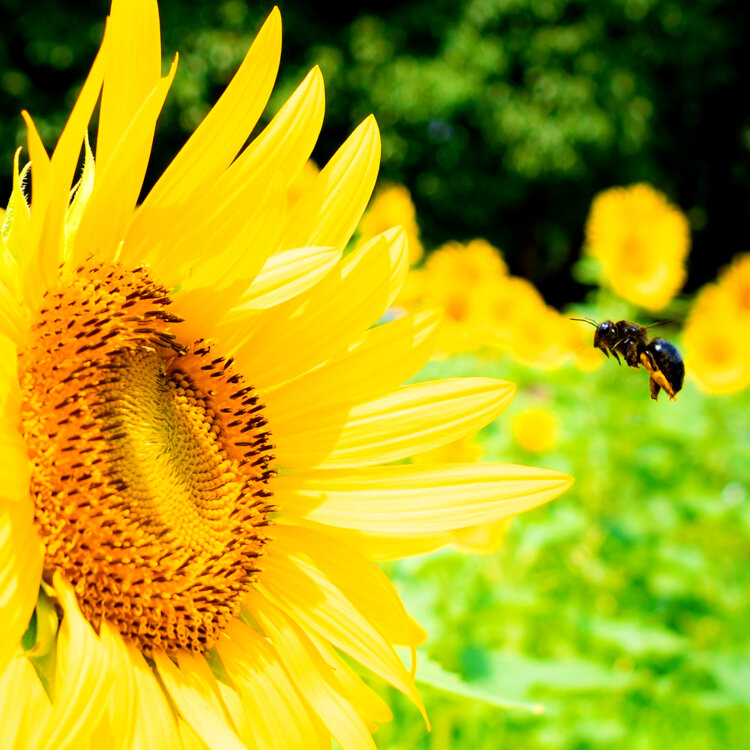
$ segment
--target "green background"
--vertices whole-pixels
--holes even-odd
[[[668,194],[690,217],[695,248],[691,258],[688,291],[707,280],[738,251],[748,249],[744,227],[750,201],[750,107],[746,89],[748,66],[740,46],[748,36],[749,15],[743,0],[597,0],[500,0],[389,2],[352,3],[343,12],[331,3],[281,2],[285,39],[279,83],[269,115],[315,63],[321,66],[327,85],[327,115],[316,158],[323,163],[359,121],[373,111],[383,134],[382,179],[405,183],[413,194],[427,247],[482,236],[504,250],[512,272],[532,280],[555,306],[583,298],[586,289],[564,273],[580,252],[583,226],[592,195],[609,186],[647,180]],[[0,162],[8,191],[12,149],[24,139],[19,110],[31,110],[48,145],[52,145],[100,40],[109,4],[104,0],[68,4],[50,0],[0,0],[4,44],[0,49]],[[149,181],[164,167],[222,90],[272,5],[238,0],[165,0],[160,4],[166,60],[179,49],[181,66],[161,120]]]

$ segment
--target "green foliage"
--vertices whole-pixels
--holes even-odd
[[[474,0],[467,2],[364,3],[347,9],[289,1],[280,3],[284,22],[284,53],[278,88],[272,99],[269,116],[314,63],[320,65],[326,80],[327,122],[314,158],[323,163],[361,119],[374,111],[383,135],[383,178],[407,185],[414,195],[427,249],[449,240],[482,236],[503,249],[514,272],[531,279],[556,306],[583,295],[579,285],[560,281],[559,272],[579,254],[583,221],[593,194],[611,185],[646,180],[665,191],[691,215],[697,248],[691,268],[693,286],[707,279],[737,251],[738,219],[746,209],[750,179],[746,129],[748,111],[743,89],[742,45],[750,17],[736,0],[701,0],[688,4],[670,0]],[[0,0],[5,46],[0,45],[0,153],[7,187],[13,148],[24,140],[19,110],[30,109],[48,146],[54,142],[100,39],[108,0],[77,4],[74,10],[48,0],[25,5],[18,0]],[[272,5],[254,0],[161,0],[165,59],[180,51],[181,65],[160,124],[147,184],[157,176],[221,92]]]
[[[566,495],[515,520],[501,550],[488,556],[466,556],[450,550],[389,565],[409,609],[431,634],[424,651],[431,661],[464,680],[454,695],[422,687],[433,730],[428,736],[415,709],[393,691],[396,721],[379,729],[376,736],[380,750],[521,748],[525,750],[644,749],[671,747],[699,750],[748,747],[747,719],[750,714],[750,566],[750,392],[727,398],[700,394],[689,380],[677,403],[650,400],[646,374],[606,361],[598,371],[586,374],[571,367],[552,372],[530,370],[505,360],[466,356],[431,364],[422,379],[471,373],[509,378],[519,384],[519,393],[509,410],[481,434],[486,459],[551,467],[571,473],[577,482]],[[515,445],[508,429],[514,413],[530,405],[546,407],[560,421],[561,437],[556,450],[542,456],[530,456]],[[544,714],[500,708],[465,697],[472,688],[506,700],[545,705]]]

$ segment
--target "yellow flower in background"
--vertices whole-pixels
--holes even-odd
[[[687,375],[705,392],[716,394],[727,394],[741,391],[750,385],[750,349],[747,344],[750,327],[747,318],[738,313],[737,288],[742,289],[736,277],[732,285],[726,286],[722,283],[705,285],[697,295],[683,330],[685,357],[689,364]]]
[[[409,262],[413,265],[421,259],[423,254],[423,249],[419,236],[419,228],[417,222],[416,212],[408,189],[402,185],[387,185],[378,189],[360,224],[361,241],[368,241],[394,226],[400,227],[405,231],[409,249]]]
[[[360,667],[390,683],[423,708],[412,677],[392,646],[416,647],[424,636],[373,559],[407,555],[445,545],[455,529],[497,522],[554,498],[570,486],[571,478],[553,471],[490,463],[402,464],[410,456],[460,439],[490,422],[509,404],[513,384],[479,377],[400,385],[425,363],[436,341],[437,314],[424,311],[375,327],[398,293],[409,266],[404,232],[389,230],[342,258],[370,197],[379,165],[379,136],[373,117],[363,121],[290,208],[289,191],[309,157],[323,120],[323,82],[318,68],[312,70],[267,126],[245,147],[273,88],[280,55],[280,16],[274,9],[225,92],[138,207],[155,125],[176,70],[162,77],[158,8],[152,0],[115,0],[102,45],[53,153],[48,155],[30,116],[26,115],[31,168],[14,165],[14,186],[3,225],[0,266],[0,699],[4,708],[3,741],[7,747],[289,749],[372,747],[371,730],[391,712],[356,672]],[[101,92],[95,156],[85,136]],[[84,171],[70,192],[82,147]],[[32,203],[23,188],[30,175]]]
[[[445,283],[453,275],[458,284],[464,287],[472,287],[487,279],[496,280],[507,275],[508,270],[500,250],[482,238],[477,238],[464,243],[452,241],[443,245],[431,253],[425,264],[426,269],[437,279]]]
[[[515,414],[511,423],[512,434],[517,444],[524,450],[530,453],[546,453],[554,449],[558,442],[558,435],[559,431],[557,419],[546,409],[539,407],[529,407]]]
[[[750,253],[744,253],[735,257],[729,267],[723,270],[719,277],[718,282],[727,299],[734,309],[736,314],[742,317],[746,327],[750,318]]]
[[[603,282],[625,299],[650,310],[660,310],[678,293],[685,281],[685,261],[690,247],[689,224],[682,211],[668,202],[666,196],[649,185],[641,183],[626,187],[615,187],[599,193],[594,199],[587,222],[585,240],[587,252],[601,262]]]
[[[567,339],[567,321],[552,307],[544,306],[531,313],[526,320],[515,329],[509,348],[511,355],[519,362],[527,365],[544,369],[554,369],[562,365],[570,354],[570,350]]]
[[[507,350],[515,360],[527,365],[544,368],[557,368],[570,354],[566,322],[555,309],[548,306],[534,285],[520,277],[507,276],[493,289],[484,288],[476,292],[476,304],[481,310],[487,343]]]
[[[405,285],[405,293],[399,297],[398,303],[409,309],[426,309],[438,307],[444,312],[438,348],[443,355],[476,350],[487,343],[484,309],[480,300],[484,296],[494,297],[507,274],[507,268],[499,251],[483,239],[476,239],[467,243],[449,242],[432,252],[427,259],[424,268],[410,272]]]
[[[486,285],[476,291],[475,295],[476,303],[479,307],[490,342],[496,345],[505,346],[512,344],[518,330],[523,327],[528,319],[547,307],[544,299],[532,283],[520,277],[505,276],[492,286]]]

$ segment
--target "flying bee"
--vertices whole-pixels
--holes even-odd
[[[650,390],[651,398],[656,400],[662,388],[671,400],[678,400],[676,395],[683,387],[685,368],[682,356],[672,343],[662,338],[656,337],[649,341],[647,328],[626,320],[616,321],[606,320],[599,323],[589,318],[571,318],[575,320],[588,323],[595,327],[593,346],[602,351],[608,358],[611,353],[620,365],[620,355],[630,367],[637,368],[643,366],[650,374]]]

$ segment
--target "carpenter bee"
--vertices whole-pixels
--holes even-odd
[[[650,390],[651,398],[656,400],[662,388],[671,400],[678,400],[676,395],[683,387],[685,368],[683,358],[677,349],[671,342],[659,337],[648,340],[647,328],[626,320],[616,321],[606,320],[597,324],[592,318],[571,318],[588,323],[595,327],[593,346],[602,351],[609,358],[610,352],[621,365],[620,355],[630,367],[637,368],[642,365],[650,374]]]

